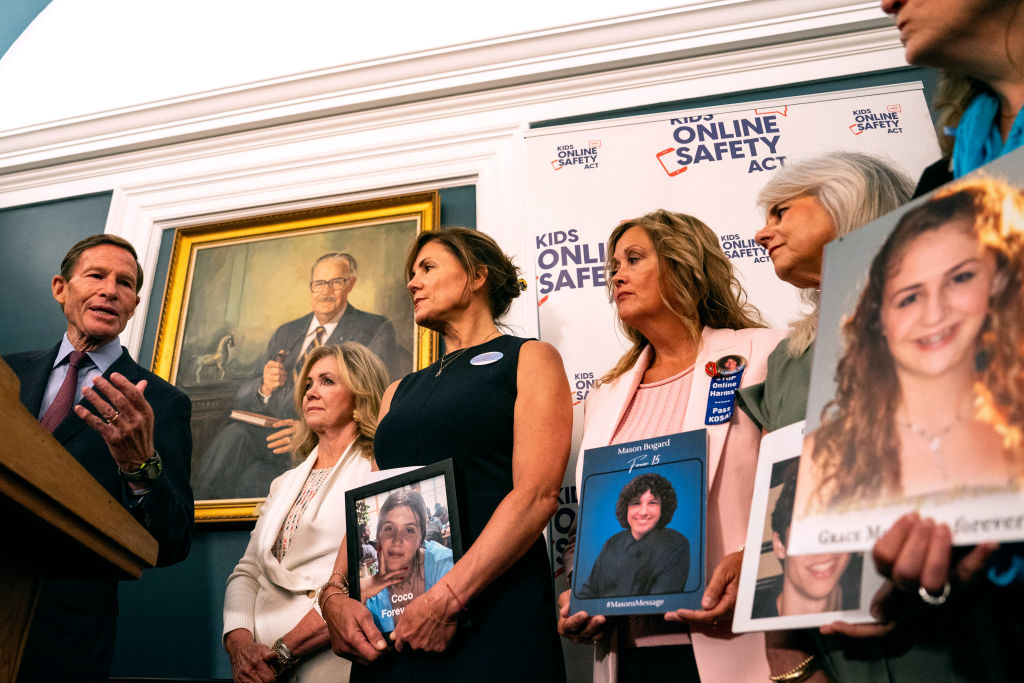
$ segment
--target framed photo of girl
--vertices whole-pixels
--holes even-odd
[[[294,405],[294,379],[310,346],[354,341],[363,344],[382,359],[392,381],[435,360],[437,336],[415,327],[403,266],[408,247],[419,233],[437,226],[439,205],[436,191],[176,228],[152,364],[153,371],[184,391],[192,399],[192,486],[195,494],[197,522],[253,519],[274,478],[290,467],[290,435],[298,418]]]
[[[450,459],[382,479],[346,492],[346,515],[349,582],[351,598],[364,602],[378,629],[385,634],[393,631],[407,605],[415,598],[424,593],[449,571],[462,554],[461,531],[452,463]]]
[[[808,407],[808,431],[801,459],[790,554],[867,550],[901,514],[917,511],[951,527],[954,545],[1024,539],[1024,235],[1024,150],[1019,150],[829,245],[825,261],[821,318]]]

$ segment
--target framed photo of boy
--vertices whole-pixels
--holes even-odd
[[[592,449],[585,453],[581,502],[570,605],[570,612],[584,610],[591,614],[612,615],[662,613],[681,608],[699,609],[704,586],[706,502],[706,430],[699,430]]]
[[[346,492],[346,515],[348,563],[348,578],[351,597],[364,603],[371,614],[378,629],[385,634],[393,631],[406,607],[438,582],[462,555],[461,533],[452,461],[443,461],[385,478]]]
[[[335,344],[345,340],[362,343],[383,359],[392,381],[433,361],[437,352],[437,335],[415,327],[404,271],[406,252],[418,233],[435,229],[439,219],[436,191],[180,228],[175,233],[152,365],[153,370],[192,398],[192,476],[197,522],[253,519],[274,478],[290,468],[289,437],[296,419],[294,379],[310,344]]]
[[[802,421],[768,434],[762,439],[733,624],[733,631],[738,632],[814,627],[840,620],[850,623],[875,622],[870,613],[871,600],[884,581],[864,553],[833,553],[796,556],[787,551],[791,525],[804,425]]]

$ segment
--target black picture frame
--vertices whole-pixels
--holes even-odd
[[[365,578],[374,576],[385,568],[385,558],[379,555],[368,563],[363,550],[364,530],[370,545],[381,554],[380,513],[393,495],[413,490],[422,497],[426,514],[423,526],[428,528],[420,540],[421,569],[424,573],[424,592],[437,582],[463,554],[462,534],[452,459],[447,459],[346,491],[346,517],[349,596],[366,604],[378,628],[385,634],[393,630],[394,617],[401,613],[408,601],[396,602],[397,595],[392,595],[388,586],[364,600],[360,582]],[[435,505],[443,506],[446,519],[444,525],[435,531],[440,531],[440,540],[431,539]],[[405,594],[413,599],[419,595]],[[403,503],[399,507],[413,507]]]

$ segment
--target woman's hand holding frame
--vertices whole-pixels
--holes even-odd
[[[387,650],[388,644],[374,623],[371,614],[363,604],[342,594],[332,598],[333,594],[326,596],[322,604],[323,617],[327,624],[330,635],[332,649],[336,655],[342,656],[361,664],[368,664],[379,658],[383,652]]]

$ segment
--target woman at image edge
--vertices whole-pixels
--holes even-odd
[[[555,510],[569,454],[572,421],[569,385],[558,352],[549,344],[500,334],[495,324],[520,292],[518,270],[489,236],[462,227],[421,234],[410,252],[407,267],[416,323],[444,335],[446,353],[439,361],[389,387],[383,400],[375,447],[378,466],[385,469],[453,459],[466,552],[439,582],[407,605],[391,637],[398,652],[383,654],[387,646],[365,607],[328,585],[321,598],[335,651],[370,665],[353,667],[353,679],[380,681],[564,681],[564,665],[553,616],[550,570],[542,532]],[[335,566],[344,571],[343,549]]]
[[[682,214],[660,211],[620,224],[609,237],[609,288],[622,327],[633,346],[587,398],[582,450],[649,437],[706,428],[708,432],[707,588],[700,611],[681,610],[660,616],[614,620],[618,627],[610,645],[605,637],[612,624],[602,616],[568,613],[568,590],[560,595],[560,632],[575,640],[599,640],[594,681],[634,680],[650,671],[670,672],[674,680],[698,680],[705,681],[764,681],[769,674],[762,633],[732,635],[729,625],[743,553],[737,551],[745,536],[755,472],[760,432],[742,411],[735,410],[729,423],[705,425],[710,379],[704,365],[732,354],[747,359],[742,386],[763,381],[767,355],[784,335],[783,331],[747,328],[761,327],[760,316],[747,302],[715,233],[696,218]],[[580,457],[576,475],[578,488],[584,460]]]
[[[274,479],[247,548],[227,582],[224,611],[224,645],[229,654],[235,681],[273,680],[270,664],[277,661],[278,637],[286,650],[300,660],[291,680],[315,682],[347,681],[350,665],[326,648],[329,642],[326,625],[314,608],[316,602],[309,594],[320,585],[333,562],[345,527],[345,489],[363,485],[371,469],[376,416],[388,374],[381,360],[364,346],[348,341],[340,346],[323,346],[310,351],[296,384],[296,411],[300,418],[292,456],[302,464]]]
[[[1024,141],[1024,0],[883,0],[881,6],[885,12],[894,16],[909,64],[943,69],[935,104],[944,133],[939,138],[948,157],[925,170],[915,194],[919,195],[955,178],[959,178],[973,170],[1021,146]]]

